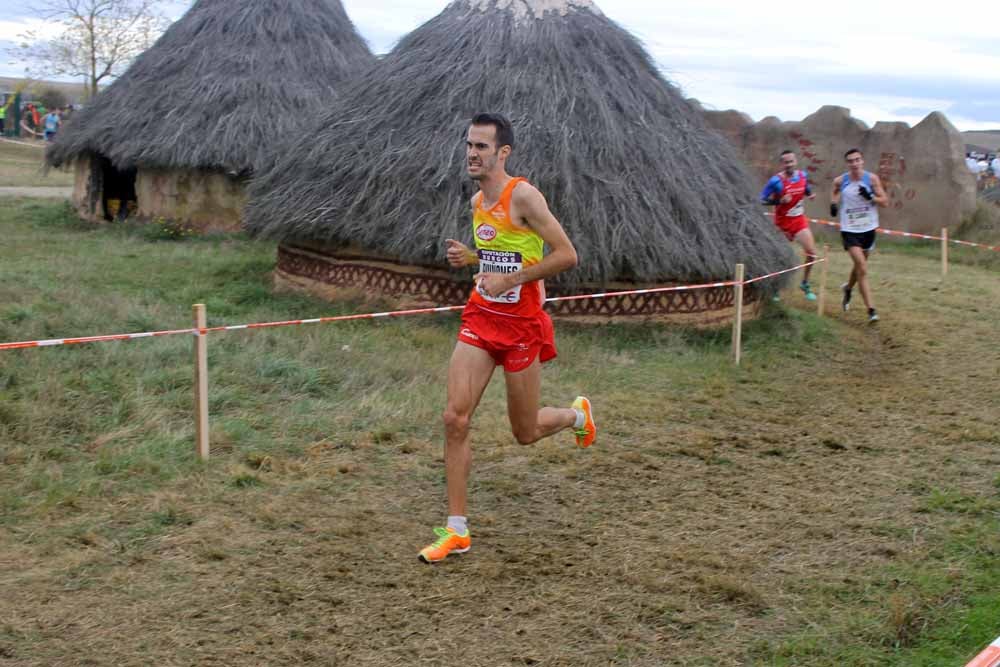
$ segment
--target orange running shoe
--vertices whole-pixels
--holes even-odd
[[[574,430],[577,445],[583,448],[591,446],[596,439],[597,432],[597,428],[593,418],[591,402],[586,397],[580,396],[573,402],[572,407],[583,412],[585,416],[585,422],[582,428]]]
[[[445,559],[450,554],[458,554],[468,552],[471,547],[471,538],[468,529],[464,535],[459,535],[451,528],[435,527],[434,531],[438,538],[435,542],[423,549],[419,554],[419,558],[426,563],[435,563]]]

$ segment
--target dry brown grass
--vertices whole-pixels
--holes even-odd
[[[507,430],[499,380],[490,388],[474,427],[473,551],[430,568],[414,557],[444,512],[437,418],[450,329],[413,323],[413,355],[391,351],[395,329],[379,329],[350,341],[372,372],[385,372],[376,356],[396,354],[401,399],[374,381],[346,411],[320,415],[321,429],[302,440],[299,452],[245,451],[239,434],[217,422],[215,460],[152,488],[56,496],[51,506],[20,506],[0,522],[0,656],[4,665],[444,665],[644,666],[750,665],[762,639],[775,642],[808,629],[847,628],[852,617],[873,615],[865,635],[833,638],[877,647],[910,644],[926,626],[929,609],[950,604],[947,590],[931,599],[903,583],[875,595],[887,569],[927,560],[945,534],[973,511],[994,512],[1000,355],[996,342],[1000,288],[995,274],[956,266],[948,284],[939,285],[932,260],[892,254],[875,258],[874,284],[884,319],[876,328],[863,323],[862,313],[834,314],[831,333],[781,352],[752,330],[744,369],[731,369],[720,346],[659,327],[561,328],[561,361],[545,375],[545,396],[567,398],[583,387],[594,398],[603,432],[597,447],[579,452],[564,436],[527,449],[514,444]],[[40,464],[36,453],[8,446],[0,480],[10,485],[19,474],[40,475],[39,486],[70,472],[57,457]],[[93,438],[84,457],[98,457],[128,432]],[[295,405],[278,403],[255,427],[264,428]],[[381,427],[357,427],[361,413],[382,414]],[[800,319],[778,319],[771,326],[801,327]],[[119,477],[75,480],[100,487]],[[844,273],[847,263],[837,255],[833,275]],[[799,665],[835,664],[803,658]]]

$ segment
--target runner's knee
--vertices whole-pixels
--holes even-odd
[[[529,445],[534,443],[538,440],[537,433],[537,429],[534,425],[530,428],[519,426],[512,426],[512,433],[519,444],[524,445]]]
[[[451,434],[463,435],[468,432],[471,421],[471,415],[460,413],[448,407],[442,415],[444,423],[447,432]]]

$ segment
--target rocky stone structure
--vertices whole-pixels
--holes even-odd
[[[846,170],[844,154],[849,148],[859,147],[865,155],[866,169],[880,175],[892,203],[880,212],[883,227],[919,233],[937,233],[943,227],[955,228],[976,207],[975,179],[964,165],[964,138],[943,114],[934,111],[913,128],[904,123],[879,122],[870,128],[861,121],[852,117],[849,109],[826,105],[800,122],[783,122],[771,116],[754,123],[748,115],[732,110],[720,111],[702,110],[705,120],[735,146],[762,187],[768,178],[779,171],[778,157],[786,149],[797,151],[800,168],[808,171],[818,197],[808,204],[807,212],[811,217],[828,218],[831,182]]]

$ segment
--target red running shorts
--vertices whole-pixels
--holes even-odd
[[[495,314],[469,303],[463,311],[460,331],[457,337],[459,341],[482,349],[489,353],[497,365],[504,367],[505,372],[514,373],[524,371],[538,358],[543,364],[557,356],[554,338],[554,329],[550,316],[542,309],[534,317],[518,317]]]
[[[785,235],[789,241],[793,241],[798,234],[802,231],[809,228],[808,218],[804,216],[799,216],[792,218],[785,218],[779,219],[776,223],[779,228]]]

